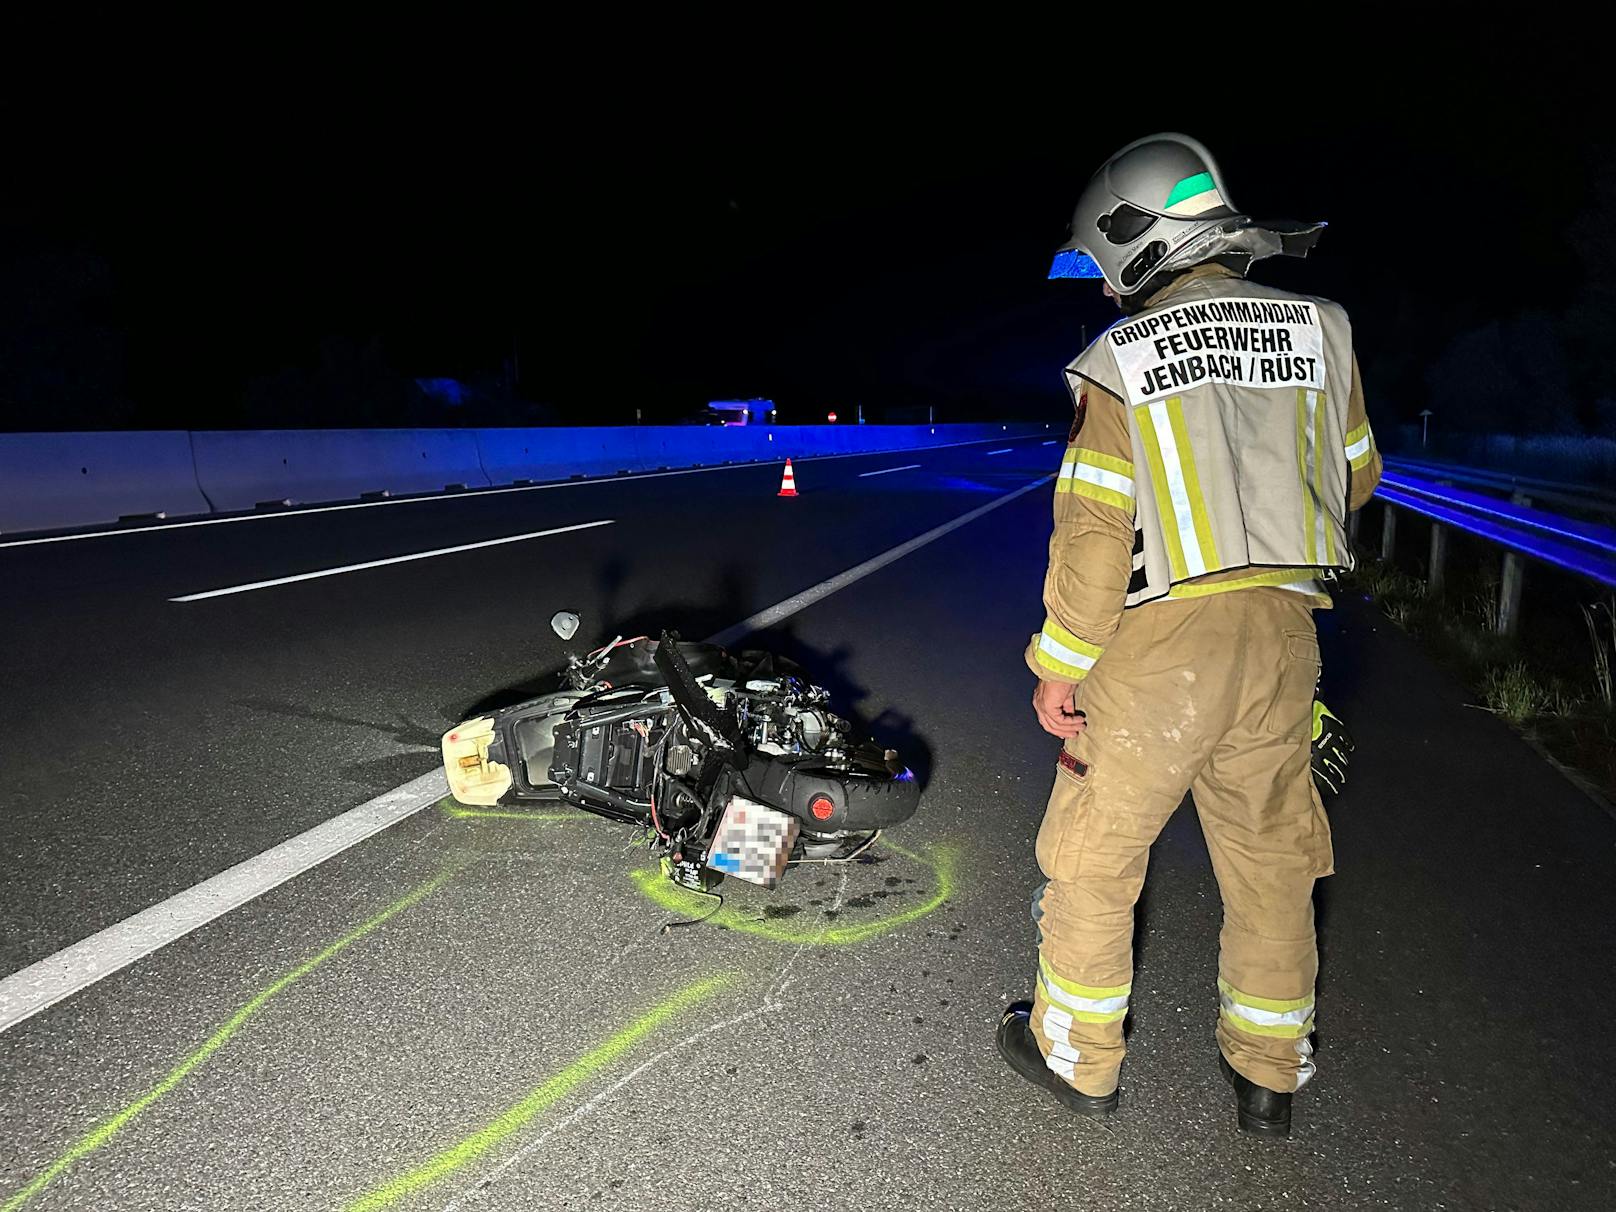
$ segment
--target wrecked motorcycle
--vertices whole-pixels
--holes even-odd
[[[620,638],[582,657],[570,654],[555,692],[463,722],[442,737],[442,752],[451,793],[462,804],[478,806],[570,806],[644,829],[663,854],[664,871],[679,885],[705,891],[727,874],[772,888],[793,860],[852,860],[883,830],[909,819],[918,808],[919,784],[893,751],[857,734],[849,721],[830,711],[828,691],[809,683],[794,663],[762,651],[731,653],[715,644],[685,642],[665,631],[659,640]],[[565,640],[576,630],[577,617],[562,611],[551,624]]]

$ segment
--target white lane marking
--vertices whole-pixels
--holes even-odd
[[[125,967],[411,815],[448,794],[446,778],[440,768],[308,830],[0,980],[0,1033],[85,987]]]
[[[986,452],[987,456],[997,455],[1011,452],[1013,448],[1004,448],[1002,449]]]
[[[616,519],[605,519],[585,523],[380,559],[211,590],[170,598],[170,602],[185,603],[231,595],[353,572],[486,548],[613,524]]]
[[[783,443],[780,458],[703,467],[621,475],[600,475],[587,479],[557,481],[538,484],[485,488],[391,499],[339,503],[225,517],[206,517],[147,526],[131,527],[22,539],[0,540],[0,548],[21,547],[198,527],[291,518],[340,511],[432,503],[507,494],[587,487],[630,481],[767,467],[784,461]],[[793,462],[811,462],[850,458],[870,458],[887,452],[874,451],[793,457]],[[983,444],[999,439],[978,439],[918,448],[927,452]]]
[[[1044,476],[979,507],[751,616],[747,619],[710,637],[707,642],[727,645],[753,632],[766,629],[917,550],[1024,495],[1049,483],[1055,476]]]
[[[1041,446],[1045,446],[1057,444],[1057,440],[1048,440],[1041,442]]]
[[[77,992],[448,795],[447,782],[441,767],[352,809],[0,980],[0,1033]],[[987,513],[1053,480],[1047,475],[747,619],[709,638],[708,643],[728,643],[761,627],[772,625]]]
[[[858,478],[864,478],[919,468],[923,465],[917,464],[911,464],[902,466],[860,473]]]

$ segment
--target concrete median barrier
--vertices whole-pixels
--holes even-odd
[[[159,515],[174,516],[208,513],[210,505],[198,487],[188,432],[180,431],[91,433],[28,433],[0,435],[0,532],[31,531],[113,523],[124,517]]]
[[[405,495],[490,486],[483,469],[474,430],[415,430],[199,431],[193,435],[197,478],[217,511],[245,510],[269,502],[309,503],[353,499],[370,494]]]
[[[486,473],[493,484],[563,481],[576,476],[597,477],[647,469],[635,436],[642,430],[605,427],[577,427],[573,428],[542,428],[481,429],[474,431]]]
[[[131,516],[238,512],[273,503],[320,503],[525,483],[540,483],[741,463],[910,450],[1060,432],[1042,423],[942,425],[678,426],[478,429],[226,431],[0,435],[0,530],[12,532],[106,524]]]

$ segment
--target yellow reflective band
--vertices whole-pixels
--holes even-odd
[[[1122,510],[1132,515],[1134,507],[1133,465],[1130,461],[1096,451],[1073,447],[1065,455],[1055,488],[1056,493],[1075,493]]]
[[[1134,415],[1144,443],[1161,529],[1167,543],[1171,580],[1176,581],[1185,579],[1188,574],[1177,525],[1172,521],[1176,516],[1163,462],[1163,457],[1150,407],[1147,403],[1134,408]]]
[[[1296,399],[1296,436],[1298,469],[1301,481],[1304,517],[1306,559],[1309,564],[1317,564],[1318,558],[1315,528],[1315,510],[1314,497],[1308,478],[1309,463],[1308,406],[1307,389],[1298,387]]]
[[[1323,416],[1327,397],[1322,391],[1315,393],[1313,414],[1314,430],[1314,478],[1315,494],[1321,505],[1320,526],[1324,533],[1327,564],[1333,567],[1337,563],[1331,519],[1322,509],[1322,504],[1325,500],[1323,464],[1323,443],[1318,440],[1317,426],[1319,418]]]
[[[1040,987],[1048,1005],[1045,1016],[1047,1034],[1050,1014],[1058,1015],[1054,1020],[1057,1025],[1066,1026],[1072,1021],[1099,1024],[1117,1022],[1126,1017],[1128,1010],[1126,995],[1108,999],[1085,999],[1062,992],[1053,986],[1041,974]]]
[[[1070,651],[1093,660],[1098,659],[1103,653],[1103,647],[1087,642],[1064,628],[1052,618],[1046,618],[1043,628],[1043,633]]]
[[[1220,976],[1217,983],[1219,991],[1238,1004],[1273,1013],[1285,1013],[1312,1008],[1316,998],[1311,994],[1301,998],[1287,1000],[1263,998],[1245,993],[1237,989]]]
[[[1050,624],[1046,622],[1046,631],[1039,635],[1034,657],[1039,664],[1064,677],[1079,680],[1085,678],[1102,651],[1096,646],[1077,641],[1081,648],[1074,648],[1048,632]],[[1061,635],[1070,635],[1062,631]]]
[[[1134,501],[1133,497],[1102,486],[1091,484],[1083,480],[1074,479],[1068,482],[1072,487],[1068,490],[1074,493],[1121,510],[1132,517],[1134,512]]]
[[[1070,455],[1072,461],[1062,467],[1062,477],[1057,485],[1057,491],[1073,492],[1132,514],[1134,506],[1133,464],[1128,460],[1086,449],[1074,448]]]
[[[1126,477],[1131,481],[1134,474],[1134,466],[1131,461],[1088,449],[1079,448],[1075,450],[1076,462],[1108,471]]]
[[[1076,997],[1093,1000],[1128,996],[1131,991],[1131,983],[1105,987],[1089,986],[1062,978],[1051,969],[1044,957],[1039,954],[1039,967],[1041,975],[1053,986]]]
[[[1360,470],[1370,462],[1375,449],[1373,436],[1367,421],[1346,435],[1346,453],[1351,469],[1355,471]]]
[[[1219,567],[1210,520],[1199,481],[1192,447],[1188,437],[1181,396],[1167,399],[1167,410],[1181,469],[1202,564],[1206,570]]]
[[[1311,1015],[1305,1022],[1298,1024],[1283,1024],[1267,1025],[1254,1023],[1233,1014],[1227,1008],[1223,1008],[1220,1012],[1222,1018],[1234,1029],[1247,1034],[1274,1038],[1299,1039],[1311,1034],[1314,1028],[1314,1020]]]
[[[1056,493],[1063,493],[1072,491],[1072,478],[1076,462],[1076,451],[1075,447],[1069,447],[1063,456],[1062,463],[1056,481],[1055,489]]]
[[[1203,597],[1230,591],[1255,587],[1280,587],[1328,597],[1317,585],[1316,577],[1300,576],[1297,569],[1283,569],[1224,581],[1180,584],[1172,587],[1167,595],[1168,599],[1185,599]]]
[[[1126,1007],[1112,1012],[1098,1012],[1084,1011],[1067,1008],[1062,1004],[1062,1011],[1070,1017],[1073,1021],[1098,1024],[1116,1022],[1125,1018],[1128,1012]]]

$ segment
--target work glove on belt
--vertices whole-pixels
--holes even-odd
[[[1312,713],[1311,756],[1311,770],[1322,795],[1339,795],[1345,783],[1349,756],[1355,747],[1351,736],[1343,722],[1320,700],[1314,699]]]

